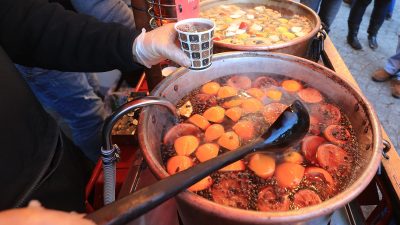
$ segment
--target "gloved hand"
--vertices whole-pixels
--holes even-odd
[[[187,67],[191,66],[190,60],[186,54],[175,43],[177,33],[174,28],[175,23],[171,23],[162,26],[153,30],[149,32],[145,32],[145,29],[143,29],[141,34],[135,39],[133,46],[133,53],[139,63],[144,65],[149,68],[153,65],[157,64],[165,60],[165,59],[169,59],[183,66]]]
[[[91,221],[83,218],[84,214],[70,213],[61,211],[46,209],[42,207],[38,201],[31,201],[28,207],[24,208],[7,210],[0,213],[0,224],[25,225],[88,225],[96,225]]]

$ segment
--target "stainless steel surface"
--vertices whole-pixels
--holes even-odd
[[[111,141],[112,135],[112,130],[114,126],[120,118],[128,113],[133,111],[136,109],[151,105],[158,105],[166,107],[175,117],[177,117],[175,105],[168,101],[159,97],[147,96],[127,103],[123,105],[116,111],[106,119],[103,127],[102,138],[103,143],[102,149],[104,177],[104,204],[106,205],[111,203],[115,200],[115,196],[116,162],[119,156],[118,155],[117,146],[113,146]]]
[[[155,96],[165,97],[175,105],[184,96],[194,89],[211,80],[231,74],[250,73],[266,73],[279,74],[301,80],[309,85],[318,89],[342,109],[349,118],[359,142],[359,154],[355,170],[352,175],[352,179],[348,187],[336,196],[318,205],[292,211],[282,212],[265,212],[249,211],[223,206],[207,200],[187,191],[180,194],[177,199],[179,209],[184,224],[206,224],[210,221],[216,224],[327,224],[332,212],[344,206],[358,195],[364,189],[374,176],[380,162],[382,144],[380,127],[374,111],[370,104],[360,91],[347,81],[340,77],[332,71],[320,65],[298,57],[282,54],[262,52],[232,52],[215,55],[213,66],[203,71],[191,71],[187,69],[181,68],[158,85],[151,94]],[[139,135],[140,146],[151,170],[160,178],[168,176],[161,161],[160,149],[162,137],[165,131],[173,125],[166,110],[150,107],[142,111],[140,116]]]
[[[310,20],[313,24],[313,30],[306,35],[281,44],[248,46],[244,45],[237,45],[215,41],[214,44],[214,51],[218,52],[222,52],[235,50],[240,51],[265,51],[285,53],[302,57],[305,57],[311,40],[315,37],[321,26],[321,23],[318,15],[311,9],[297,2],[286,0],[208,0],[200,2],[200,9],[203,11],[222,4],[241,4],[264,5],[269,8],[276,10],[287,16],[295,14],[304,16]]]
[[[153,29],[157,27],[161,26],[167,23],[177,22],[177,17],[175,0],[146,0],[148,5],[148,11],[147,11],[151,18],[149,22],[149,24]]]
[[[106,149],[112,149],[111,136],[112,129],[117,121],[124,115],[135,110],[136,109],[141,108],[146,106],[155,105],[165,106],[172,114],[177,117],[175,105],[168,101],[159,97],[149,96],[144,97],[127,103],[122,106],[116,111],[106,119],[103,129],[103,147]]]

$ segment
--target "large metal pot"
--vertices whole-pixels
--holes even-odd
[[[200,3],[200,9],[203,11],[217,6],[223,4],[241,4],[264,5],[269,8],[279,11],[282,15],[287,16],[297,15],[304,16],[312,22],[314,28],[311,32],[304,36],[281,44],[275,44],[267,46],[265,45],[253,46],[237,45],[219,42],[218,41],[214,42],[214,51],[217,52],[234,51],[232,50],[241,51],[265,51],[285,53],[302,57],[305,57],[312,39],[315,37],[321,26],[321,22],[319,16],[311,9],[297,2],[286,0],[207,0]]]
[[[372,106],[360,92],[347,82],[339,77],[332,71],[320,65],[298,57],[283,54],[260,52],[233,52],[214,55],[213,65],[206,70],[194,71],[182,68],[163,81],[153,90],[152,95],[164,97],[175,104],[184,96],[194,89],[213,79],[232,74],[245,73],[269,73],[280,74],[300,80],[320,90],[342,108],[350,120],[359,142],[359,158],[351,181],[348,187],[336,196],[320,204],[294,211],[280,212],[264,212],[250,211],[223,206],[210,201],[188,191],[181,193],[176,197],[180,214],[184,224],[197,225],[211,224],[215,225],[254,224],[327,224],[331,213],[356,197],[368,184],[376,173],[380,161],[381,149],[381,139],[380,126]],[[153,173],[160,179],[168,175],[162,163],[160,153],[162,136],[173,124],[171,113],[164,107],[152,106],[143,110],[140,117],[139,134],[140,145],[145,159]]]

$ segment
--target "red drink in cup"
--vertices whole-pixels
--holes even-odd
[[[193,69],[203,69],[207,68],[211,65],[213,50],[213,42],[212,42],[215,25],[213,21],[207,19],[199,18],[193,18],[180,21],[176,23],[175,28],[178,33],[180,42],[181,48],[187,55],[191,60],[192,64],[190,68]]]

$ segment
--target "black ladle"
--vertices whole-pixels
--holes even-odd
[[[256,151],[277,152],[281,152],[290,146],[293,145],[304,137],[308,130],[309,126],[309,116],[307,110],[300,101],[296,100],[293,104],[288,107],[262,136],[254,142],[250,144],[233,151],[228,152],[219,156],[161,180],[154,184],[129,195],[94,212],[85,217],[90,219],[99,225],[120,225],[125,224],[145,213],[199,181],[213,172],[242,158],[248,154]]]

